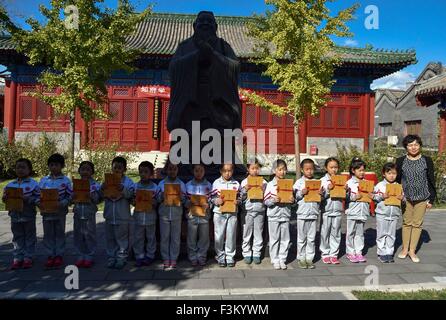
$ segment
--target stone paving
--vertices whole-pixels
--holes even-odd
[[[102,215],[98,213],[98,249],[95,266],[91,269],[80,269],[79,274],[79,290],[67,290],[64,285],[66,276],[63,269],[47,271],[42,267],[46,259],[42,246],[42,226],[40,216],[37,220],[38,241],[37,250],[38,255],[33,268],[29,270],[10,271],[12,245],[11,241],[10,222],[6,212],[0,212],[0,298],[88,299],[224,299],[263,299],[267,300],[324,299],[352,299],[351,290],[363,290],[370,272],[379,275],[379,290],[415,290],[421,288],[446,288],[446,210],[433,210],[426,215],[419,254],[422,263],[414,264],[408,259],[403,260],[397,259],[394,264],[382,264],[377,260],[375,238],[375,219],[370,217],[366,225],[366,256],[369,261],[365,264],[352,264],[345,259],[345,247],[341,248],[341,266],[325,265],[316,257],[316,270],[300,270],[295,260],[295,221],[292,221],[291,229],[293,242],[290,250],[288,270],[274,271],[267,256],[260,265],[246,265],[241,259],[240,251],[236,267],[221,269],[211,258],[208,266],[201,268],[190,267],[183,250],[176,271],[163,271],[160,259],[151,266],[138,269],[133,266],[133,261],[129,261],[124,270],[110,270],[105,267],[104,226]],[[74,264],[76,258],[74,254],[72,230],[72,219],[67,217],[67,244],[65,260],[67,265]],[[401,242],[401,230],[398,226],[397,251],[399,251]],[[343,226],[343,243],[345,231],[345,220]]]

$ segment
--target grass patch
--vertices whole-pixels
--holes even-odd
[[[433,209],[446,209],[446,203],[436,203],[433,205]]]
[[[419,290],[421,291],[403,292],[393,292],[371,291],[353,291],[352,293],[360,300],[446,300],[446,290]]]

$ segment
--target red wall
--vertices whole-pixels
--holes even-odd
[[[116,86],[109,86],[109,103],[106,109],[113,115],[109,121],[97,120],[87,125],[77,113],[76,131],[80,132],[82,146],[89,141],[94,144],[118,142],[122,150],[150,151],[154,150],[169,151],[169,135],[166,128],[168,105],[169,101],[164,99],[142,98],[137,97],[136,87]],[[365,150],[368,148],[369,135],[373,135],[374,107],[374,97],[370,94],[333,94],[331,102],[323,109],[318,117],[308,117],[301,125],[299,129],[301,153],[307,153],[306,137],[363,138]],[[50,131],[68,132],[69,122],[67,117],[61,117],[56,120],[49,120],[54,116],[53,109],[27,94],[34,90],[34,85],[21,84],[17,85],[13,82],[7,82],[5,89],[5,127],[11,128],[9,138],[13,139],[15,131],[29,132]],[[278,153],[294,154],[294,138],[292,117],[277,117],[265,110],[242,102],[242,128],[266,129],[266,144],[265,149],[268,153],[268,129],[276,129],[278,136]],[[285,104],[286,95],[275,91],[259,91],[258,93],[278,104]],[[158,114],[158,123],[152,120]],[[158,125],[158,130],[154,130],[154,126]]]

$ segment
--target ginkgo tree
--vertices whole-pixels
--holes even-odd
[[[275,115],[281,116],[290,115],[293,119],[296,168],[296,176],[300,177],[299,125],[309,114],[315,116],[328,103],[332,85],[336,82],[333,78],[335,69],[341,62],[341,58],[336,52],[333,37],[351,37],[352,35],[346,23],[353,18],[354,13],[359,6],[356,4],[343,10],[332,16],[326,2],[331,2],[335,0],[265,0],[266,4],[271,5],[272,9],[268,10],[262,15],[254,15],[248,25],[248,34],[254,41],[254,55],[253,62],[264,67],[263,74],[271,78],[272,82],[278,86],[278,90],[290,94],[290,98],[286,101],[285,105],[278,105],[257,94],[253,91],[242,91],[249,103],[268,110]]]
[[[80,111],[82,118],[88,122],[95,118],[103,119],[108,118],[105,106],[108,101],[106,82],[110,79],[113,72],[119,70],[133,71],[132,63],[140,52],[128,47],[126,40],[136,29],[137,24],[148,17],[151,12],[151,5],[138,14],[128,0],[119,0],[116,9],[105,8],[103,4],[104,0],[51,0],[49,7],[40,4],[39,10],[44,19],[40,21],[32,18],[26,20],[30,30],[23,29],[12,22],[4,8],[0,8],[0,16],[2,28],[8,32],[16,47],[17,51],[27,57],[29,65],[45,66],[45,70],[41,73],[37,79],[42,89],[32,94],[51,106],[58,115],[70,115],[70,163],[74,164],[75,140],[75,118],[76,110]],[[52,95],[44,93],[60,87],[60,94]]]

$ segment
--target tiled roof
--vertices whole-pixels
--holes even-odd
[[[438,75],[431,78],[425,81],[420,82],[417,86],[415,92],[417,96],[427,96],[431,95],[444,94],[446,95],[446,73],[445,73]]]
[[[193,29],[192,25],[197,15],[185,14],[177,14],[155,13],[139,25],[135,34],[128,39],[128,43],[129,47],[142,50],[146,55],[162,55],[169,56],[174,54],[176,48],[179,43],[193,34]],[[340,53],[344,63],[359,64],[386,65],[397,65],[401,67],[416,63],[416,55],[415,51],[392,51],[376,50],[369,47],[365,48],[336,47],[336,51]],[[232,47],[239,58],[248,58],[253,57],[253,40],[247,36],[246,24],[250,17],[216,16],[218,27],[218,35],[226,40]],[[10,39],[0,39],[0,50],[10,50],[15,48]]]

